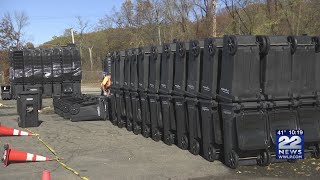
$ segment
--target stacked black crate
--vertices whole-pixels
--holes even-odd
[[[146,47],[140,48],[138,50],[138,70],[139,68],[138,75],[138,92],[140,97],[141,109],[141,131],[142,135],[146,138],[150,137],[151,133],[150,109],[149,102],[148,92],[149,78],[149,60],[151,56],[151,47]]]
[[[24,90],[27,91],[25,90],[33,87],[31,86],[35,86],[35,82],[34,69],[34,63],[35,53],[34,49],[23,49],[24,63],[24,81],[23,86],[24,84]]]
[[[29,50],[32,51],[33,58],[32,56],[32,65],[31,63],[31,59],[25,58],[25,65],[30,66],[32,66],[32,71],[31,76],[25,74],[27,78],[26,79],[24,83],[24,90],[27,91],[30,89],[38,89],[42,97],[43,91],[43,84],[42,86],[43,80],[43,76],[42,57],[42,53],[41,49],[31,49]],[[27,69],[25,69],[25,72],[30,71]]]
[[[160,78],[159,93],[161,105],[161,113],[163,128],[163,140],[167,145],[171,145],[175,143],[176,141],[176,135],[177,131],[176,126],[176,120],[174,104],[174,97],[176,97],[172,95],[173,87],[174,71],[176,46],[173,42],[172,44],[165,44],[162,46],[162,50],[160,68],[161,72],[160,73]]]
[[[52,49],[42,49],[42,56],[43,74],[43,96],[46,97],[51,97],[52,95],[52,76],[53,72],[51,56],[52,56]]]
[[[62,60],[62,83],[61,88],[62,92],[60,93],[64,94],[69,95],[73,94],[73,84],[72,80],[73,70],[72,72],[73,58],[72,53],[71,51],[72,47],[63,47],[62,50],[61,54]]]
[[[161,69],[160,68],[162,55],[163,53],[162,46],[151,46],[149,58],[149,73],[148,88],[149,108],[150,114],[151,132],[151,136],[154,141],[159,141],[162,139],[163,131],[163,125],[161,113],[161,103],[159,94],[160,78]]]
[[[19,93],[23,91],[24,75],[24,51],[13,48],[14,49],[10,49],[10,61],[11,59],[10,65],[11,63],[10,72],[11,86],[12,98],[15,99],[16,99]]]
[[[202,40],[190,42],[189,56],[187,62],[188,66],[187,71],[187,90],[186,94],[189,129],[190,148],[190,152],[195,155],[201,154],[206,159],[209,161],[213,161],[218,158],[219,151],[222,143],[221,130],[221,125],[218,110],[218,103],[216,95],[217,95],[219,64],[221,62],[222,54],[222,47],[223,45],[222,38],[210,38]]]
[[[73,94],[76,95],[81,94],[81,81],[82,77],[81,60],[80,51],[78,47],[74,46],[71,46],[70,49],[72,56],[72,75],[71,79],[73,86]]]
[[[262,165],[270,164],[270,154],[268,151],[269,146],[268,121],[264,100],[260,92],[260,66],[259,47],[254,36],[241,36],[225,35],[223,41],[223,51],[221,67],[221,73],[219,95],[219,99],[221,102],[221,111],[222,117],[224,153],[225,164],[232,168],[236,168],[240,164],[254,164],[259,163]]]
[[[61,95],[61,91],[62,75],[62,49],[58,47],[54,48],[53,47],[51,59],[52,61],[52,81],[53,91],[53,95]]]

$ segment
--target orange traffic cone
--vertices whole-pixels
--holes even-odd
[[[32,133],[27,132],[11,128],[5,126],[1,126],[1,122],[0,124],[0,135],[11,136],[32,136]]]
[[[50,158],[34,154],[29,153],[22,151],[17,150],[15,149],[11,149],[8,143],[4,145],[4,150],[5,148],[4,154],[2,160],[3,163],[7,166],[8,166],[10,162],[31,162],[46,161],[50,161],[54,159]]]
[[[51,178],[50,171],[48,170],[44,170],[42,176],[42,180],[51,180]]]

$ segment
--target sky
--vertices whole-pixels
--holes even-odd
[[[29,25],[24,29],[25,34],[25,38],[24,38],[27,42],[31,42],[37,46],[47,41],[51,40],[53,36],[57,36],[62,35],[65,29],[73,27],[76,27],[76,16],[81,16],[85,20],[89,21],[91,25],[95,24],[103,17],[107,14],[109,15],[113,13],[112,8],[119,9],[121,5],[124,0],[0,0],[0,16],[7,12],[12,13],[12,14],[16,11],[24,11],[28,15],[29,19]]]

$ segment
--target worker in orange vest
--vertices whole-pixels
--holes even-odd
[[[109,76],[108,74],[107,77],[106,75],[101,83],[101,87],[104,94],[105,95],[109,96],[110,92],[111,78],[110,74]]]

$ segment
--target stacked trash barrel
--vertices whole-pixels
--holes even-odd
[[[319,109],[320,73],[320,38],[307,36],[244,36],[226,35],[222,38],[209,38],[201,40],[193,40],[189,42],[176,42],[159,46],[149,46],[113,52],[107,60],[111,63],[110,120],[115,125],[126,128],[136,134],[141,134],[146,138],[150,137],[156,141],[162,141],[169,145],[176,144],[180,149],[188,150],[195,155],[200,155],[210,162],[220,158],[231,168],[235,168],[239,165],[247,165],[256,164],[264,166],[274,162],[285,161],[275,159],[275,130],[280,129],[303,129],[305,133],[305,155],[311,155],[319,159],[320,153],[320,113]]]
[[[81,89],[80,86],[82,77],[81,66],[81,60],[79,50],[75,45],[71,44],[67,46],[44,49],[40,48],[34,48],[30,49],[26,48],[20,49],[11,49],[10,54],[11,63],[10,64],[10,70],[11,92],[13,98],[15,99],[19,93],[29,88],[36,87],[42,90],[43,97],[52,97],[52,95],[64,94],[80,94]]]

